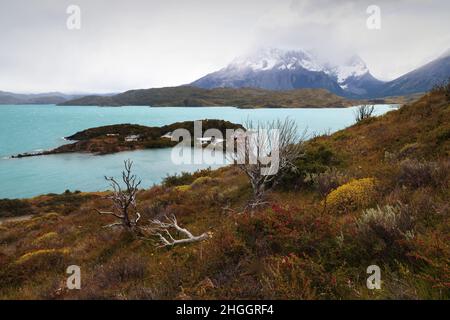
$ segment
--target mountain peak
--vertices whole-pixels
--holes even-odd
[[[269,48],[261,48],[246,55],[234,59],[227,68],[232,69],[244,70],[247,69],[255,71],[262,71],[275,69],[282,70],[291,70],[300,67],[304,68],[308,70],[317,71],[322,70],[322,67],[317,63],[316,58],[311,53],[304,50],[284,50],[277,48],[267,47]]]
[[[335,76],[336,76],[337,80],[340,85],[345,86],[346,81],[350,78],[360,77],[365,75],[370,72],[365,62],[357,55],[354,55],[347,59],[344,64],[336,66],[330,68],[330,72]]]
[[[301,88],[323,88],[339,95],[353,95],[368,94],[368,86],[372,87],[377,80],[372,77],[364,61],[357,55],[351,56],[341,64],[325,61],[316,54],[305,49],[287,50],[270,47],[266,47],[254,51],[246,55],[236,58],[226,67],[216,72],[210,74],[192,83],[192,85],[204,88],[227,87],[253,87],[274,90],[287,90]],[[363,89],[359,85],[360,79],[365,81]]]

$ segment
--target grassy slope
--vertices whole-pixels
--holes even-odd
[[[356,223],[363,213],[364,207],[342,213],[324,208],[323,199],[313,187],[304,183],[301,174],[285,181],[283,187],[270,194],[270,206],[252,215],[237,215],[227,208],[238,210],[250,196],[250,189],[246,178],[233,168],[225,168],[167,180],[165,185],[142,191],[139,196],[141,211],[147,218],[166,212],[175,213],[182,224],[196,234],[209,230],[213,232],[212,238],[204,243],[177,247],[170,250],[153,248],[152,243],[119,231],[100,228],[111,221],[108,217],[100,217],[92,212],[92,208],[107,208],[109,204],[98,194],[70,194],[40,197],[26,201],[39,215],[28,221],[0,225],[0,298],[112,298],[116,299],[201,298],[373,299],[382,298],[450,298],[450,277],[449,164],[450,103],[448,97],[441,91],[427,95],[419,101],[376,119],[369,120],[329,136],[319,137],[309,143],[307,157],[299,163],[301,171],[322,171],[324,166],[332,166],[353,178],[373,177],[377,179],[377,187],[365,207],[373,207],[400,202],[408,206],[407,213],[414,219],[414,236],[371,230],[362,231]],[[440,175],[417,184],[403,172],[403,162],[406,158],[433,162],[439,169]],[[65,290],[65,268],[72,263],[82,267],[82,291]],[[376,263],[382,270],[382,290],[372,292],[365,287],[366,267]]]

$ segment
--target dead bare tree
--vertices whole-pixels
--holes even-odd
[[[104,177],[109,182],[112,189],[112,194],[106,197],[111,200],[113,204],[111,211],[105,211],[95,210],[100,214],[110,215],[120,220],[120,222],[113,223],[104,227],[121,226],[129,230],[135,229],[141,217],[140,213],[138,211],[136,201],[136,197],[141,180],[138,180],[136,175],[132,174],[132,169],[133,163],[130,159],[123,162],[125,168],[122,172],[122,180],[125,185],[125,191],[114,177]]]
[[[358,123],[362,121],[371,117],[372,117],[373,113],[375,108],[374,105],[362,105],[358,107],[355,112],[355,119],[356,123]]]
[[[210,234],[206,232],[198,236],[194,236],[191,232],[186,229],[179,226],[175,215],[171,215],[170,217],[166,215],[165,217],[165,221],[161,221],[156,219],[150,221],[152,225],[149,229],[151,235],[158,237],[158,242],[156,246],[159,248],[202,241],[208,239],[210,236]],[[184,237],[177,239],[172,235],[171,230],[175,231]]]
[[[278,120],[265,123],[248,121],[245,125],[247,129],[246,133],[239,134],[229,141],[226,141],[234,145],[227,148],[227,155],[249,179],[253,192],[252,199],[247,206],[252,209],[261,205],[265,204],[264,198],[267,191],[276,185],[286,173],[295,168],[295,161],[301,157],[303,153],[303,145],[306,135],[306,130],[300,135],[296,123],[287,117],[284,121]]]

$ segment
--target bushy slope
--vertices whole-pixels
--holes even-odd
[[[248,181],[236,168],[231,167],[168,178],[162,186],[157,186],[139,193],[139,206],[145,220],[168,213],[176,214],[181,225],[188,228],[195,234],[210,230],[213,236],[205,242],[165,249],[155,249],[152,243],[124,232],[101,227],[112,220],[93,212],[93,208],[106,208],[111,204],[99,194],[71,194],[46,196],[26,201],[39,215],[28,221],[0,225],[0,298],[44,298],[59,299],[100,298],[123,299],[276,298],[299,299],[446,299],[450,298],[450,269],[449,146],[450,101],[448,88],[433,91],[417,102],[375,119],[370,119],[329,136],[318,137],[308,143],[305,157],[298,162],[298,171],[285,179],[282,185],[269,195],[269,206],[249,214],[237,214],[252,194]],[[76,292],[65,289],[65,268],[73,263],[82,268],[82,289]],[[382,290],[367,290],[367,267],[374,264],[381,268]]]

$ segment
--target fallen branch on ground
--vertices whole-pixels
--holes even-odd
[[[184,244],[202,241],[210,238],[210,233],[206,232],[198,236],[194,236],[191,232],[186,229],[179,226],[175,215],[171,215],[171,217],[165,216],[165,222],[156,219],[150,221],[154,227],[150,229],[151,234],[158,237],[159,242],[156,246],[159,248],[181,244]],[[180,239],[176,239],[170,232],[171,228],[175,230],[184,236],[184,237]]]

